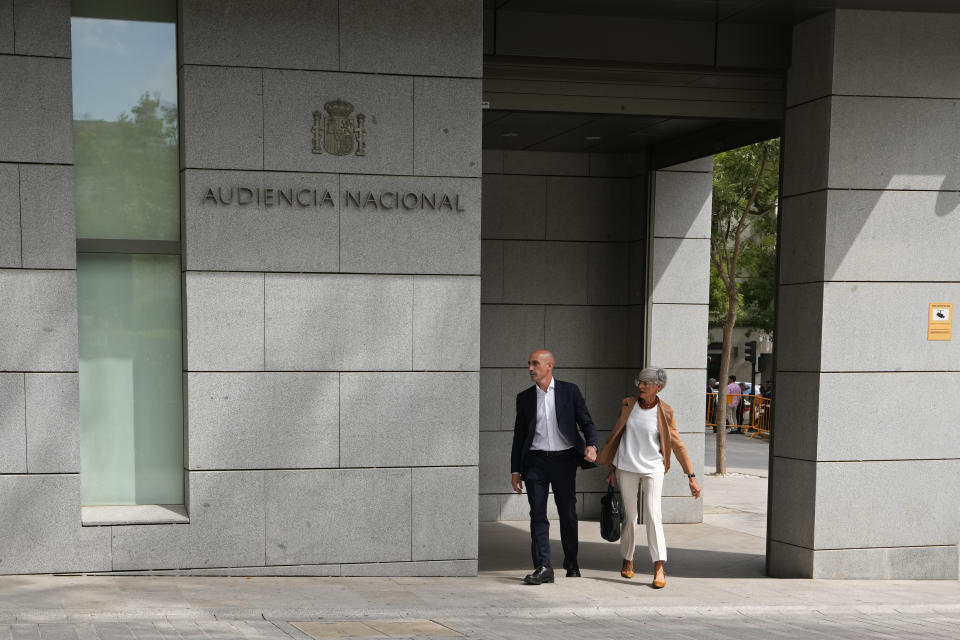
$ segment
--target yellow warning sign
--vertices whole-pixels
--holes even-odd
[[[953,303],[930,303],[929,307],[928,322],[928,340],[944,341],[948,341],[952,340],[952,319]]]

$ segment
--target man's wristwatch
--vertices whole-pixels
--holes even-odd
[[[686,474],[688,478],[695,478],[696,476],[696,474],[694,473],[689,473],[691,474]]]

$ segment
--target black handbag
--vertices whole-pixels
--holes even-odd
[[[619,540],[621,533],[621,529],[623,517],[622,500],[621,495],[612,485],[608,485],[607,494],[601,497],[601,502],[600,525],[602,538],[611,542],[615,542]]]

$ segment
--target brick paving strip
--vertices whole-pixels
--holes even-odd
[[[476,615],[443,619],[300,621],[187,619],[110,622],[76,622],[0,624],[0,640],[151,640],[186,639],[229,640],[307,640],[350,638],[354,640],[393,638],[423,639],[461,637],[488,640],[526,640],[530,638],[600,637],[609,640],[655,637],[667,640],[752,640],[786,638],[824,639],[873,638],[898,639],[909,637],[956,640],[960,626],[960,606],[946,612],[916,610],[900,612],[869,613],[845,612],[826,613],[815,611],[784,613],[755,611],[749,614],[732,612],[696,613],[664,610],[660,612],[594,612],[588,615],[545,616],[533,615]]]

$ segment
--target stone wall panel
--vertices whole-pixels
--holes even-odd
[[[337,373],[189,373],[187,377],[187,434],[189,438],[189,466],[190,470],[269,469],[337,467],[339,462],[339,381]]]
[[[340,375],[340,467],[384,467],[435,466],[438,460],[450,465],[476,465],[478,460],[477,444],[479,416],[478,373],[344,373]],[[459,393],[451,394],[450,389],[456,389]]]
[[[405,276],[266,274],[265,345],[267,369],[319,371],[354,370],[409,370],[412,363],[413,278]]]
[[[78,346],[76,276],[75,271],[50,271],[0,270],[0,300],[5,301],[0,307],[0,335],[5,337],[0,343],[0,371],[78,371]]]

